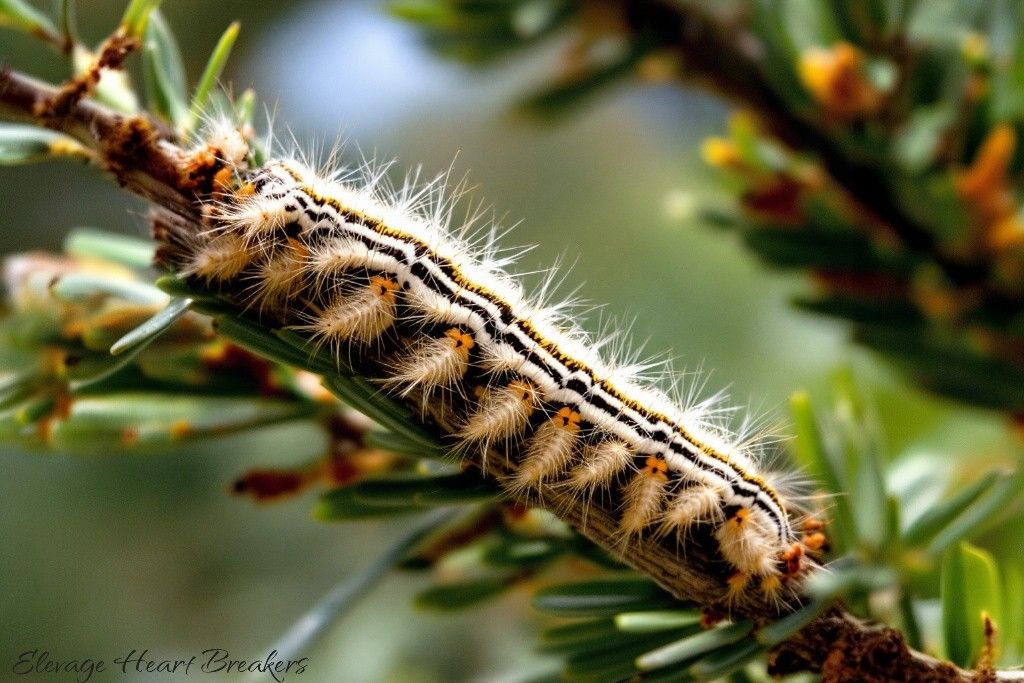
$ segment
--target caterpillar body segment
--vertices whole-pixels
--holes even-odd
[[[626,537],[638,535],[657,520],[661,513],[668,483],[668,466],[664,459],[654,456],[648,456],[644,467],[634,474],[623,489],[622,509],[620,521],[620,526]]]
[[[538,427],[530,438],[516,473],[506,484],[512,491],[521,493],[534,488],[543,494],[544,483],[562,480],[571,462],[575,459],[580,437],[580,415],[570,407],[564,406]]]
[[[379,380],[381,384],[389,388],[398,395],[404,397],[417,390],[421,390],[425,400],[429,400],[437,389],[455,389],[466,374],[469,368],[470,354],[476,345],[472,335],[458,328],[448,328],[441,337],[428,337],[414,341],[389,364],[389,374]]]
[[[238,277],[254,260],[254,256],[249,250],[243,238],[236,233],[227,233],[208,240],[203,249],[196,252],[189,263],[185,264],[183,273],[195,277],[207,285],[216,286]]]
[[[722,498],[722,490],[708,484],[696,484],[676,493],[663,512],[659,532],[664,535],[674,534],[684,541],[687,534],[696,526],[703,524],[717,524],[723,521]]]
[[[314,339],[336,349],[349,342],[368,344],[379,339],[381,335],[391,327],[395,320],[398,283],[384,276],[373,276],[368,282],[350,292],[338,293],[326,307],[304,315],[306,323],[295,328],[309,332]]]
[[[486,452],[494,442],[522,435],[529,423],[529,419],[538,406],[538,391],[529,381],[514,380],[506,385],[478,389],[479,400],[476,407],[461,425],[459,438],[463,445],[469,448],[479,445]]]
[[[475,245],[448,230],[452,206],[430,192],[421,195],[404,188],[394,196],[383,195],[380,183],[338,182],[295,161],[272,161],[257,170],[238,169],[238,187],[211,205],[209,231],[178,239],[173,263],[180,272],[303,334],[314,343],[354,365],[395,398],[431,403],[445,415],[453,446],[466,455],[483,460],[492,451],[505,452],[510,472],[501,482],[514,495],[539,497],[555,490],[575,496],[584,507],[596,498],[614,502],[623,546],[646,534],[675,542],[684,550],[691,537],[701,533],[731,570],[722,580],[724,595],[745,595],[756,588],[768,600],[777,600],[785,585],[811,569],[803,539],[822,547],[819,531],[794,532],[780,493],[758,473],[757,459],[730,440],[703,405],[681,407],[600,357],[594,344],[555,308],[534,303],[524,295],[519,284],[498,267],[506,261],[489,241]]]
[[[301,249],[290,244],[289,248],[278,250],[271,256],[261,261],[251,277],[252,283],[248,289],[251,296],[251,304],[256,306],[261,311],[266,309],[277,310],[288,307],[293,298],[297,295],[302,283],[302,270],[305,253],[301,253]]]

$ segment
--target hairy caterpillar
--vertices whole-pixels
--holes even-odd
[[[684,552],[687,537],[701,529],[730,568],[727,591],[733,598],[759,590],[766,600],[779,601],[780,592],[814,565],[804,559],[820,547],[819,534],[810,539],[760,469],[751,449],[735,443],[702,403],[685,409],[600,356],[599,347],[555,307],[527,297],[518,282],[504,272],[492,229],[474,243],[466,226],[451,232],[452,208],[439,183],[393,190],[381,182],[379,169],[316,171],[300,160],[274,159],[253,170],[246,167],[246,141],[231,132],[214,135],[198,157],[219,159],[216,199],[206,204],[208,229],[200,233],[158,229],[163,259],[180,273],[245,306],[253,315],[272,317],[377,382],[383,392],[414,403],[422,413],[439,412],[457,450],[483,458],[504,454],[513,471],[502,483],[513,494],[569,489],[585,503],[598,494],[617,503],[620,536],[626,540],[648,533],[676,539]]]

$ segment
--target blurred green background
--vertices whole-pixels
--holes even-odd
[[[666,86],[627,86],[609,93],[560,124],[541,126],[509,115],[518,97],[549,72],[559,50],[558,39],[520,60],[475,72],[437,59],[420,45],[414,29],[393,19],[375,2],[271,2],[176,0],[163,8],[181,43],[193,81],[225,24],[238,17],[244,26],[225,79],[238,91],[253,85],[276,119],[278,137],[309,148],[345,136],[350,157],[358,149],[437,172],[454,163],[509,222],[522,221],[508,241],[538,246],[524,257],[520,268],[535,271],[561,257],[573,266],[567,289],[582,281],[584,299],[606,305],[588,323],[595,328],[600,316],[636,320],[634,337],[652,353],[670,351],[682,368],[712,370],[709,389],[727,387],[738,402],[780,417],[787,394],[801,387],[824,395],[831,370],[851,363],[879,410],[892,451],[934,456],[936,469],[952,471],[963,456],[999,455],[1005,433],[995,417],[926,398],[892,377],[884,367],[844,342],[842,325],[792,312],[785,301],[806,283],[764,271],[731,236],[715,232],[697,220],[695,207],[720,200],[698,156],[700,139],[723,130],[727,109],[702,95]],[[320,437],[280,428],[174,453],[127,459],[116,453],[95,459],[4,451],[0,499],[0,679],[7,677],[18,652],[47,648],[55,658],[115,658],[134,648],[168,659],[219,646],[239,657],[262,658],[277,639],[328,589],[387,545],[402,521],[324,526],[310,519],[311,497],[260,508],[226,494],[226,485],[246,467],[298,462],[317,454]],[[311,653],[305,680],[380,681],[516,680],[546,668],[546,660],[530,651],[538,623],[521,593],[458,617],[415,612],[409,599],[423,579],[398,574],[386,580]],[[70,227],[88,225],[135,235],[146,234],[145,207],[90,170],[57,163],[0,170],[0,252],[57,247]],[[52,80],[63,78],[61,60],[19,35],[0,33],[0,60]],[[93,42],[115,25],[125,4],[118,0],[80,2],[79,26]],[[1005,556],[1020,551],[1024,530],[1007,530],[985,543]],[[308,444],[308,452],[295,452],[296,441]]]

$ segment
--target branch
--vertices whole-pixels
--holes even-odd
[[[52,104],[61,100],[64,91],[5,67],[0,73],[0,114],[7,120],[42,126],[68,135],[93,152],[100,165],[113,176],[121,186],[146,199],[174,210],[186,212],[194,209],[194,201],[188,195],[183,175],[187,165],[187,153],[175,144],[169,133],[146,116],[119,114],[88,99],[76,99],[61,107],[64,111],[54,111]]]
[[[180,230],[201,231],[199,195],[192,189],[203,185],[198,181],[188,153],[146,116],[117,114],[89,100],[72,100],[63,112],[50,110],[39,104],[54,101],[60,90],[8,69],[0,73],[0,116],[12,120],[33,123],[67,134],[95,153],[96,160],[125,188],[153,203],[157,223]],[[770,656],[770,670],[777,675],[802,671],[821,672],[826,680],[885,680],[969,682],[983,680],[1014,680],[992,672],[972,673],[909,649],[899,631],[866,623],[835,606],[790,639],[774,649]],[[646,535],[624,546],[617,531],[616,510],[595,500],[586,510],[578,498],[550,489],[541,500],[533,494],[522,502],[554,511],[601,547],[616,549],[626,562],[645,574],[676,597],[706,604],[721,603],[725,593],[723,569],[698,543],[681,558],[676,545]],[[756,600],[734,605],[735,612],[764,624],[779,616],[770,606]],[[507,474],[504,458],[494,457],[476,463],[489,477],[500,478]]]
[[[755,112],[776,137],[795,149],[813,153],[832,177],[860,207],[873,216],[909,249],[930,254],[931,258],[953,282],[963,286],[986,281],[989,271],[987,266],[955,260],[942,252],[933,234],[904,211],[876,165],[870,161],[851,157],[817,122],[794,111],[770,84],[763,71],[760,39],[742,27],[725,26],[694,3],[676,0],[627,0],[626,9],[632,30],[641,35],[654,34],[665,47],[678,53],[685,70],[684,77],[693,83]],[[906,47],[898,43],[892,50],[908,60]]]

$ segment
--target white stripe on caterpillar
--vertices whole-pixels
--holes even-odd
[[[294,161],[272,161],[258,171],[240,173],[240,188],[213,207],[214,228],[207,234],[194,236],[179,264],[183,273],[224,290],[237,286],[245,303],[273,309],[280,322],[306,334],[340,358],[343,352],[367,362],[373,380],[393,395],[431,402],[432,392],[442,388],[451,399],[451,428],[461,450],[484,453],[506,441],[516,441],[519,454],[503,484],[514,494],[560,487],[588,500],[599,494],[618,503],[623,539],[649,533],[681,539],[697,527],[707,527],[722,556],[736,571],[729,588],[744,591],[755,577],[765,594],[777,594],[776,584],[801,570],[800,553],[792,553],[796,538],[779,495],[758,473],[755,460],[718,428],[704,403],[682,409],[659,392],[635,382],[635,374],[604,362],[593,343],[554,307],[531,302],[514,280],[497,268],[509,259],[500,258],[490,239],[473,246],[447,231],[452,206],[430,191],[401,190],[397,199],[382,196],[377,176],[365,187],[323,176]]]

